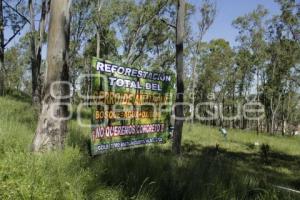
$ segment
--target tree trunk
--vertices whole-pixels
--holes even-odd
[[[98,9],[98,13],[99,13],[98,17],[99,19],[98,19],[99,21],[96,26],[97,30],[96,36],[97,42],[96,57],[99,58],[100,58],[101,42],[101,25],[100,20],[101,15],[100,14],[102,7],[103,1],[99,0],[98,1],[98,5],[97,3]]]
[[[182,103],[183,101],[184,94],[183,67],[183,50],[184,30],[185,8],[185,0],[178,0],[177,11],[176,35],[176,62],[177,82],[177,86],[176,103]],[[177,105],[175,108],[175,116],[176,116],[174,129],[172,150],[173,149],[174,154],[180,154],[181,150],[181,142],[183,123],[184,122],[182,118],[184,117],[183,109],[183,105]],[[177,119],[180,118],[182,119]]]
[[[257,75],[256,73],[257,78],[255,79],[257,79],[256,88],[256,94],[257,92],[256,96],[256,100],[258,103],[260,99],[259,98],[259,69],[257,66]],[[259,124],[260,122],[258,118],[256,121],[256,132],[258,136],[259,133]],[[258,117],[258,113],[256,113],[256,117]]]
[[[235,96],[235,87],[236,83],[234,82],[233,86],[234,85],[233,89],[232,93],[233,91],[232,96],[233,100],[232,115],[234,116],[235,115],[236,117],[236,112],[235,105],[236,101]],[[234,118],[232,124],[233,122],[232,127],[233,128],[235,129],[236,127],[236,121]],[[238,110],[239,112],[239,109]]]
[[[97,27],[97,35],[96,33],[97,37],[97,42],[96,57],[99,58],[100,58],[100,48],[101,42],[100,33],[100,29],[101,28]]]
[[[0,0],[0,96],[3,96],[5,91],[4,78],[4,23],[3,8],[3,4],[2,0]]]
[[[271,128],[270,132],[273,136],[274,133],[275,127],[275,116],[276,115],[272,114],[271,123]]]
[[[28,3],[29,10],[30,14],[30,26],[31,30],[30,37],[30,43],[31,57],[30,55],[31,63],[32,81],[32,103],[34,104],[38,104],[39,100],[38,86],[38,74],[37,63],[35,55],[36,53],[35,48],[36,48],[35,36],[36,32],[35,27],[35,17],[33,4],[35,3],[31,0],[29,0]]]
[[[42,54],[41,56],[42,51],[43,37],[44,39],[46,24],[46,18],[48,11],[48,0],[44,0],[42,1],[41,12],[41,16],[39,24],[39,35],[36,34],[35,23],[34,5],[34,1],[32,0],[28,0],[28,4],[30,15],[31,31],[30,35],[31,57],[32,79],[32,103],[36,105],[40,104],[41,100],[41,90],[40,71],[42,60]]]
[[[286,132],[286,126],[287,128],[286,124],[287,125],[285,118],[283,118],[282,121],[282,136],[284,136]]]
[[[69,77],[68,66],[68,52],[70,29],[70,12],[71,0],[52,0],[51,3],[50,16],[50,20],[48,38],[47,68],[43,94],[42,109],[40,114],[37,128],[32,147],[34,151],[42,151],[56,149],[62,149],[64,146],[64,142],[67,131],[67,122],[64,118],[68,113],[66,104],[68,104],[69,100],[68,98],[62,98],[63,96],[69,96],[70,91],[66,84],[61,83],[60,81],[68,81]],[[55,86],[50,94],[51,85],[56,82]],[[62,97],[58,98],[58,95]]]
[[[195,108],[195,94],[196,82],[195,78],[196,70],[196,59],[194,58],[192,62],[193,62],[192,65],[193,65],[192,76],[192,104],[191,121],[189,129],[190,131],[191,129],[194,124]]]

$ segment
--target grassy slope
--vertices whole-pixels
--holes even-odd
[[[170,144],[163,145],[118,152],[111,152],[91,159],[87,153],[87,144],[89,129],[79,127],[74,119],[69,125],[70,130],[66,150],[62,152],[53,152],[41,155],[29,153],[29,149],[37,119],[34,109],[27,103],[22,103],[11,97],[0,98],[0,199],[137,199],[295,199],[300,197],[274,188],[271,184],[282,185],[300,189],[300,138],[271,137],[266,135],[257,135],[253,133],[234,130],[230,130],[227,141],[219,134],[217,129],[196,125],[191,130],[185,126],[183,144],[183,153],[180,158],[174,157],[170,151]],[[271,149],[268,160],[261,158],[259,147],[255,146],[254,142],[269,144]],[[217,142],[221,148],[217,151],[215,147]]]
[[[185,128],[184,141],[188,143],[195,143],[204,146],[213,146],[218,143],[229,151],[236,152],[253,153],[257,152],[257,148],[255,148],[255,143],[262,144],[268,144],[275,151],[295,156],[300,156],[300,137],[283,137],[280,135],[274,136],[270,136],[266,134],[257,134],[253,132],[249,131],[241,130],[228,130],[228,136],[226,141],[216,128],[207,127],[199,125],[195,125],[190,132],[189,124]],[[196,140],[193,138],[197,138]]]

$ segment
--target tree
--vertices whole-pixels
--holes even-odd
[[[246,96],[250,93],[251,85],[254,79],[253,64],[252,54],[248,48],[243,47],[238,50],[235,57],[235,63],[237,67],[237,71],[236,75],[237,85],[238,100],[244,104],[246,99]],[[239,124],[241,129],[246,129],[247,127],[247,121],[244,117],[244,114],[241,119]]]
[[[114,25],[120,17],[124,15],[122,10],[129,1],[122,1],[122,2],[114,0],[106,1],[108,0],[93,0],[89,1],[90,5],[90,16],[87,20],[87,27],[89,31],[88,37],[90,41],[85,48],[85,55],[99,57],[110,60],[117,55],[118,41],[115,30]],[[130,3],[128,6],[129,7],[133,6]],[[128,14],[129,10],[125,13]]]
[[[183,125],[184,109],[182,104],[184,99],[184,77],[183,73],[184,69],[183,57],[184,57],[183,53],[184,47],[183,48],[184,35],[185,7],[185,0],[178,0],[177,5],[177,10],[176,31],[176,64],[177,82],[176,103],[177,104],[175,108],[175,117],[176,117],[175,121],[173,139],[173,143],[172,148],[174,153],[176,154],[180,154],[181,152],[181,147],[182,131]]]
[[[265,65],[267,58],[266,52],[267,44],[264,39],[266,32],[264,24],[268,12],[262,5],[258,5],[256,9],[250,13],[238,18],[234,20],[233,24],[239,31],[238,41],[240,42],[239,51],[239,55],[237,56],[243,56],[245,62],[239,60],[239,65],[243,65],[239,69],[239,76],[240,74],[243,80],[240,82],[240,86],[246,85],[244,81],[247,81],[246,77],[250,75],[254,78],[256,74],[256,83],[254,83],[256,86],[256,100],[259,101],[261,95],[260,90],[262,83],[261,78],[264,71]],[[259,131],[260,121],[257,119],[256,126],[257,134]],[[243,128],[246,128],[246,121],[243,120]],[[246,89],[246,87],[240,87],[240,89]],[[240,94],[244,92],[241,90]],[[248,55],[250,58],[245,57]],[[248,89],[252,89],[249,86]]]
[[[290,115],[291,117],[293,113],[298,111],[296,109],[292,110],[290,108],[294,103],[292,101],[299,87],[299,72],[296,71],[299,66],[300,48],[298,35],[299,31],[299,13],[296,2],[292,0],[277,0],[281,8],[281,12],[279,16],[274,16],[269,22],[267,36],[269,44],[267,50],[269,57],[269,61],[266,67],[266,72],[264,86],[264,99],[266,111],[267,131],[273,135],[281,125],[282,134],[285,134],[285,127],[287,122],[291,121]]]
[[[18,7],[20,3],[21,5],[21,1],[18,1],[14,6],[5,1],[6,0],[0,0],[0,96],[4,95],[5,91],[5,76],[4,55],[5,49],[10,42],[18,35],[25,26],[27,22],[29,22],[25,16],[19,12]],[[11,36],[5,38],[4,31],[6,27],[10,27],[11,32],[12,30],[12,35],[9,35]],[[15,1],[11,1],[12,4],[16,2]],[[10,24],[7,23],[10,22]]]
[[[5,61],[6,71],[5,75],[6,83],[6,93],[9,94],[9,92],[14,90],[21,91],[21,87],[24,80],[23,78],[23,74],[27,65],[27,55],[24,55],[20,46],[21,45],[17,45],[7,49],[5,53]]]
[[[199,30],[199,36],[196,42],[193,43],[195,43],[192,57],[192,100],[193,110],[195,106],[195,92],[196,84],[197,64],[200,64],[199,60],[201,48],[202,40],[205,34],[213,23],[216,15],[216,3],[209,0],[204,0],[203,4],[201,5],[200,12],[200,16],[201,18],[198,24]],[[192,123],[193,125],[194,116],[192,116]]]
[[[170,5],[168,1],[161,0],[157,1],[147,0],[141,4],[132,8],[133,10],[126,18],[122,19],[121,24],[123,40],[122,42],[124,50],[123,57],[123,63],[129,65],[134,65],[137,61],[137,63],[149,56],[148,53],[152,54],[151,53],[155,47],[155,46],[152,42],[158,41],[158,39],[162,39],[157,37],[155,41],[151,41],[156,31],[153,31],[153,26],[157,26],[157,23],[163,24],[159,18],[165,10]],[[130,23],[126,24],[124,20],[128,21]],[[169,38],[163,38],[163,41],[165,41]],[[162,26],[161,28],[166,28],[166,26]],[[162,29],[161,32],[165,32]],[[160,40],[160,44],[162,43]]]
[[[70,24],[70,43],[68,61],[69,70],[70,78],[70,82],[72,85],[73,92],[74,90],[72,101],[78,101],[77,96],[75,91],[77,90],[76,85],[77,87],[76,81],[80,74],[85,72],[84,71],[83,65],[87,68],[87,62],[88,58],[84,55],[81,54],[81,50],[87,46],[91,32],[88,26],[90,17],[91,19],[91,10],[92,8],[90,0],[72,0],[72,18]]]
[[[31,54],[30,58],[31,60],[32,82],[32,103],[36,105],[40,104],[41,98],[41,88],[42,90],[41,83],[40,70],[42,62],[42,49],[43,41],[45,36],[46,22],[47,12],[48,14],[49,8],[50,0],[43,0],[41,4],[41,14],[39,22],[39,26],[38,33],[35,27],[35,17],[34,0],[30,0],[28,1],[28,5],[30,16],[30,46]]]
[[[265,122],[257,119],[256,128],[257,132],[265,126],[267,132],[273,134],[281,128],[282,134],[285,134],[286,127],[289,123],[293,123],[295,115],[297,102],[297,91],[299,88],[299,70],[296,69],[299,65],[299,9],[295,0],[276,0],[279,4],[282,12],[278,15],[273,17],[269,20],[264,19],[266,18],[268,11],[259,5],[256,10],[244,16],[237,18],[232,24],[239,29],[239,35],[238,40],[240,44],[237,55],[235,60],[238,67],[237,76],[242,80],[238,82],[239,88],[240,99],[245,98],[256,86],[256,99],[264,105],[265,109]],[[243,121],[243,128],[247,128],[247,124]]]
[[[70,91],[66,84],[65,84],[60,81],[68,81],[69,77],[68,66],[68,52],[70,29],[70,12],[71,0],[52,0],[50,8],[50,20],[48,38],[47,69],[44,86],[43,95],[42,108],[32,146],[33,151],[41,151],[55,149],[62,149],[64,146],[64,142],[67,131],[67,122],[64,118],[68,113],[66,104],[68,103],[69,99],[64,97],[69,96]],[[52,85],[56,81],[56,88]]]
[[[0,0],[0,96],[4,95],[5,86],[4,85],[4,23],[3,8],[3,4],[2,0]]]
[[[208,45],[201,44],[205,48],[206,52],[201,54],[202,61],[201,64],[201,73],[199,74],[199,78],[197,90],[197,100],[201,102],[205,102],[213,100],[223,104],[225,103],[225,94],[229,97],[234,95],[231,93],[235,91],[234,79],[232,77],[234,72],[233,63],[233,51],[230,46],[228,42],[223,39],[212,40]],[[221,115],[218,124],[216,120],[212,121],[214,125],[223,125],[223,119]],[[211,106],[209,109],[217,112],[219,108]],[[203,116],[207,115],[206,110],[201,110]],[[214,94],[214,98],[209,100],[210,94]]]

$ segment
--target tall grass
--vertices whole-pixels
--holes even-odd
[[[269,134],[263,133],[256,134],[256,132],[249,131],[245,130],[231,129],[227,130],[227,141],[220,133],[218,128],[205,126],[198,124],[193,125],[192,130],[188,124],[184,128],[184,135],[183,135],[185,143],[193,143],[200,144],[203,146],[213,146],[217,143],[219,144],[228,150],[235,152],[244,152],[248,153],[252,152],[256,152],[260,145],[265,144],[269,144],[273,150],[287,154],[296,156],[300,156],[300,137],[282,136],[281,135],[271,136]],[[258,146],[254,147],[256,143]]]
[[[183,142],[183,154],[179,157],[173,155],[170,150],[170,143],[158,146],[154,145],[148,147],[123,151],[114,151],[93,158],[88,155],[89,128],[80,128],[74,119],[69,124],[69,133],[66,150],[33,155],[29,150],[30,145],[36,125],[37,117],[36,110],[27,103],[23,103],[10,97],[0,98],[0,199],[176,199],[296,199],[300,196],[274,188],[271,184],[280,183],[296,188],[299,186],[299,154],[300,150],[299,139],[291,138],[273,137],[233,130],[229,130],[227,141],[219,134],[217,129],[196,125],[190,130],[185,126]],[[270,163],[266,164],[260,160],[260,148],[255,146],[254,142],[270,145]],[[215,148],[217,143],[220,148]]]

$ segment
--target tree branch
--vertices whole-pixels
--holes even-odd
[[[19,6],[22,1],[23,0],[19,0],[17,4],[16,3],[16,8]]]
[[[30,21],[22,14],[16,9],[9,4],[4,0],[2,1],[11,9],[15,12],[26,21],[26,22],[30,24]],[[19,4],[18,2],[17,6]]]
[[[14,35],[10,37],[6,43],[5,41],[4,48],[19,34],[26,24],[25,22],[20,29],[13,34]]]
[[[176,25],[171,24],[164,19],[160,19],[161,21],[172,28],[176,29]]]

